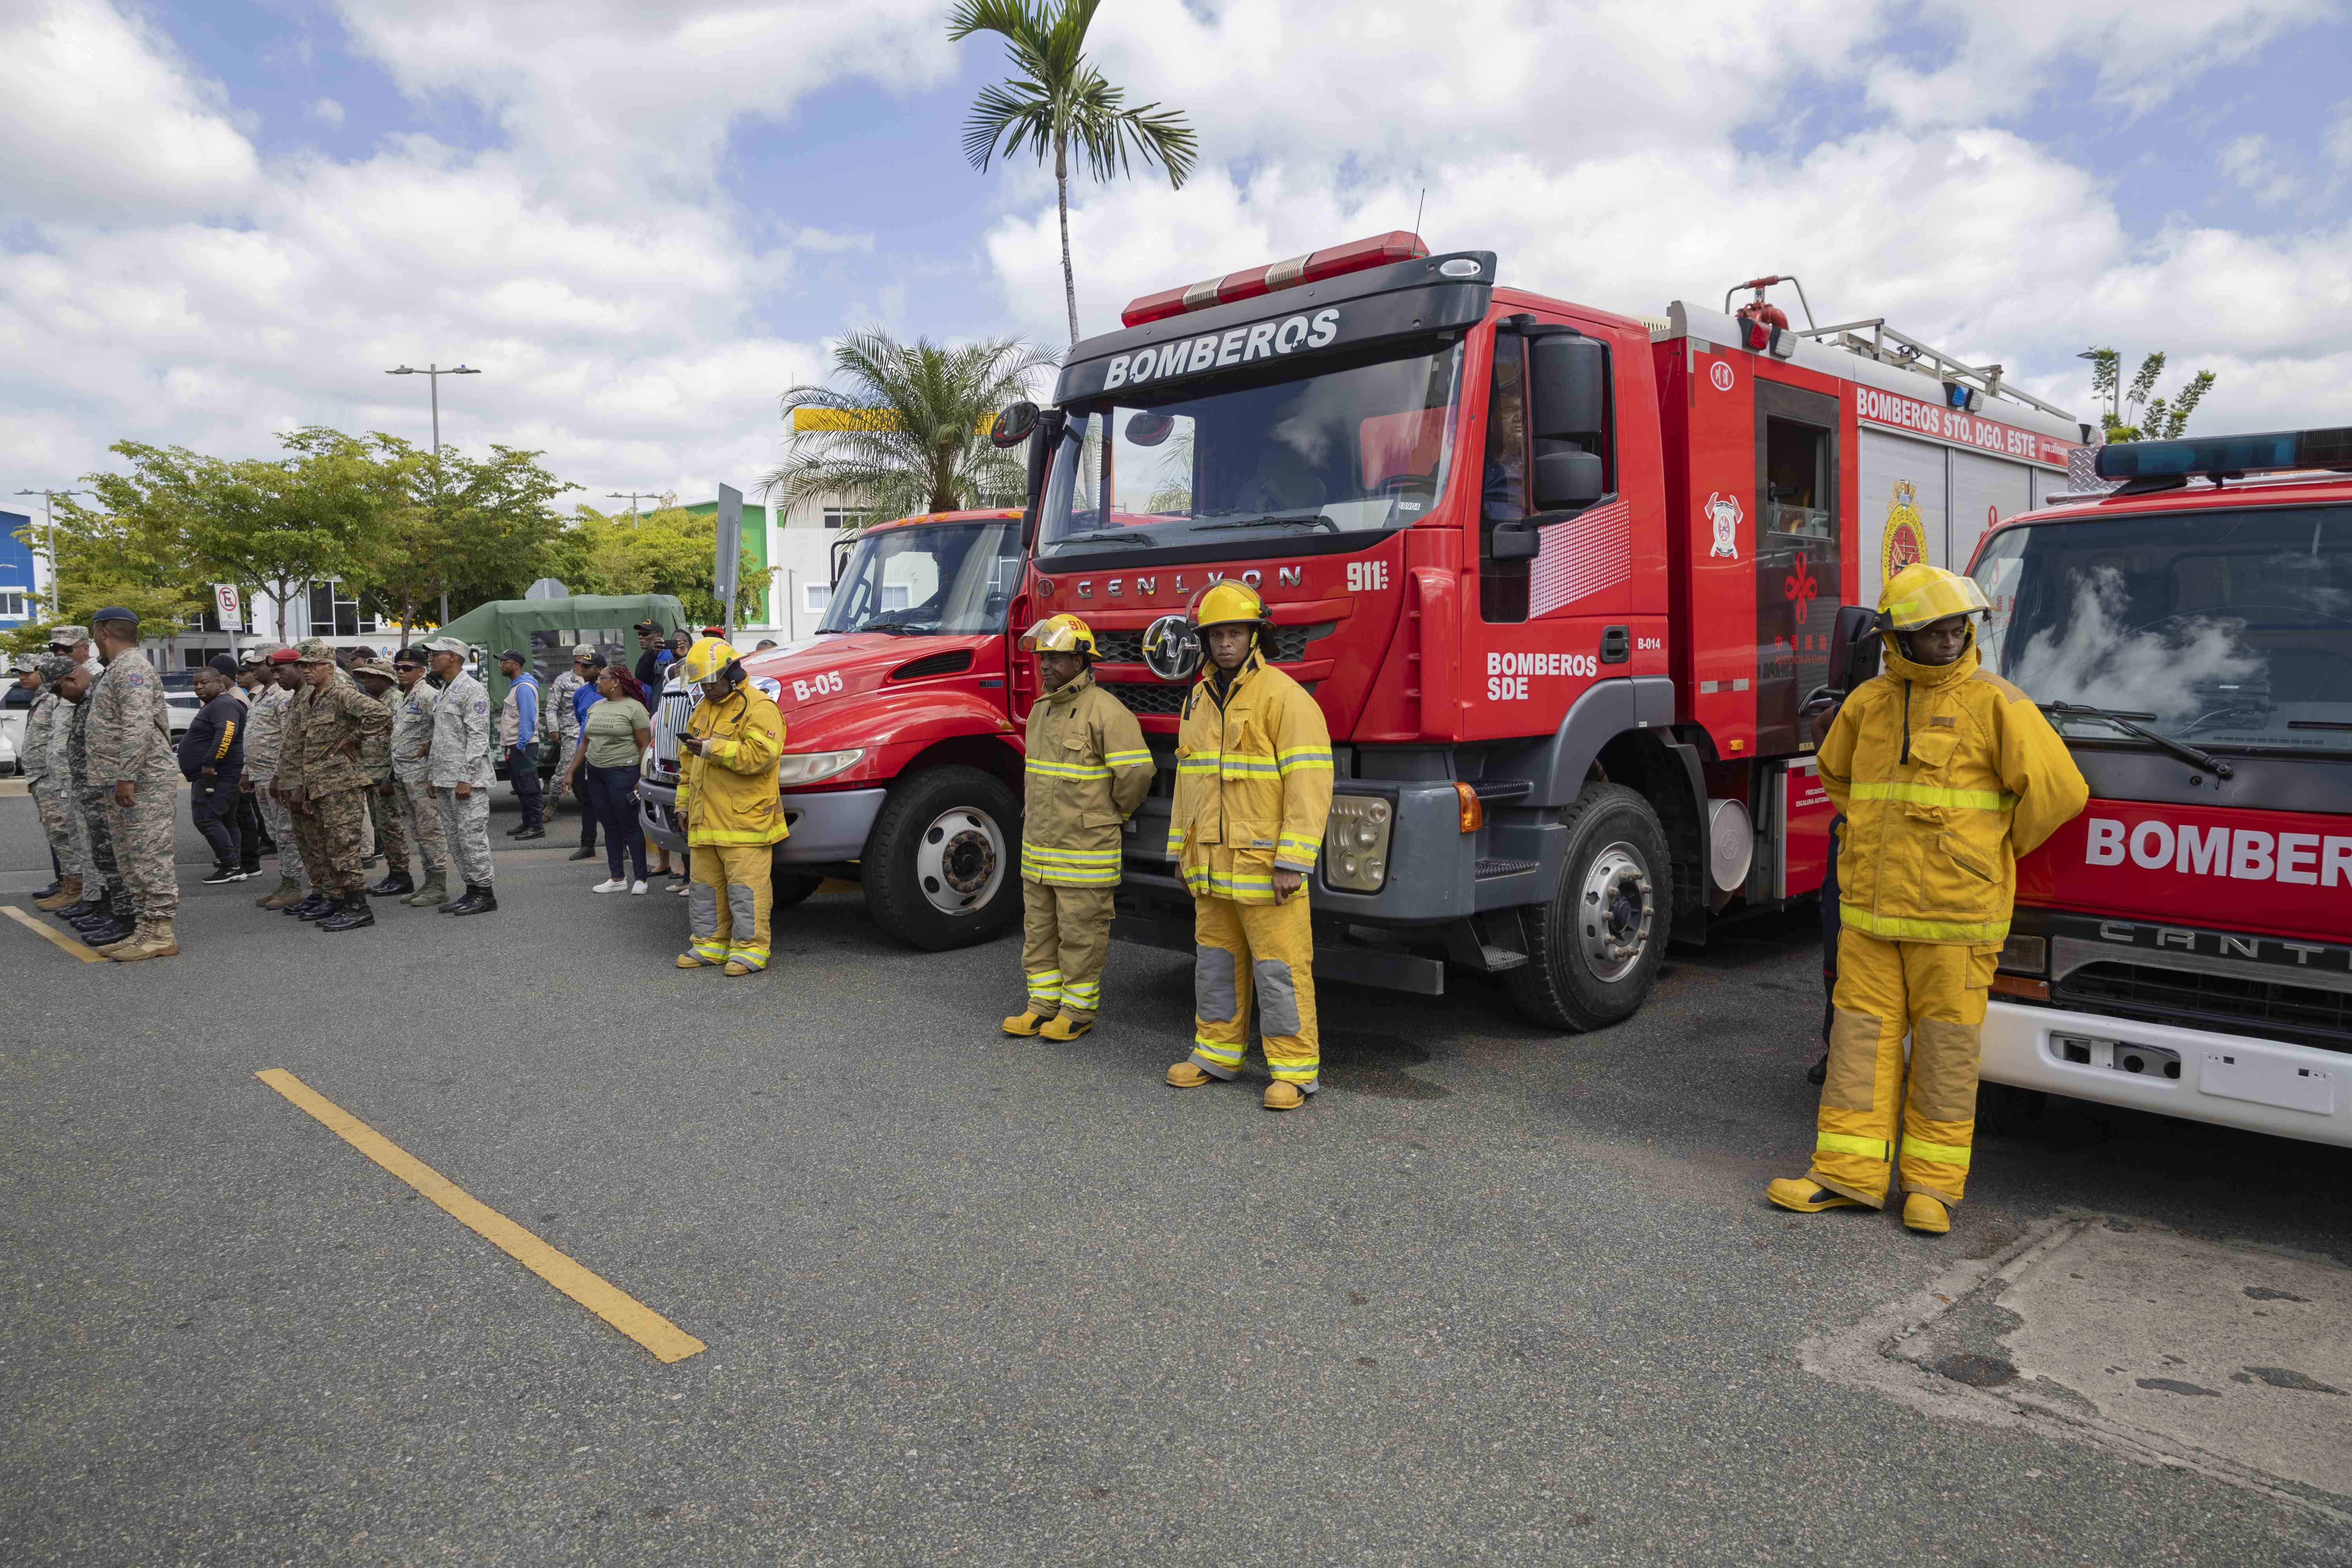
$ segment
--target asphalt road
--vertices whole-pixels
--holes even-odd
[[[1325,1093],[1298,1114],[1262,1112],[1255,1084],[1177,1093],[1160,1081],[1188,1039],[1189,964],[1178,955],[1114,948],[1102,1027],[1065,1047],[1004,1040],[994,1022],[1019,1001],[1013,946],[922,956],[882,939],[854,896],[822,896],[778,920],[776,968],[755,981],[675,971],[682,900],[590,896],[567,819],[547,847],[499,854],[499,913],[463,922],[390,906],[373,931],[327,937],[252,907],[253,885],[203,889],[191,834],[178,961],[90,965],[0,921],[0,1560],[12,1563],[2352,1563],[2352,1527],[2313,1509],[2037,1432],[1948,1420],[1806,1371],[1797,1350],[2063,1210],[2088,1209],[2339,1262],[2352,1257],[2344,1152],[2061,1104],[2023,1131],[1985,1137],[1955,1234],[1932,1242],[1875,1215],[1787,1215],[1761,1200],[1769,1177],[1801,1171],[1811,1137],[1816,956],[1803,931],[1762,932],[1675,960],[1641,1018],[1591,1037],[1542,1036],[1481,984],[1438,1002],[1328,988]],[[281,1068],[709,1346],[666,1366],[368,1161],[253,1076]],[[22,906],[46,872],[30,801],[0,797],[0,900]]]

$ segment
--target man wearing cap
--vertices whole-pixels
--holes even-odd
[[[117,606],[97,611],[90,623],[105,670],[89,699],[87,772],[92,785],[106,791],[104,809],[116,862],[136,912],[133,935],[103,950],[111,961],[132,962],[178,953],[174,927],[178,899],[173,854],[179,773],[160,678],[139,647],[139,621],[129,609]]]
[[[404,898],[417,889],[408,874],[409,847],[398,805],[392,754],[393,734],[398,720],[394,701],[397,675],[392,661],[373,658],[356,664],[352,672],[367,696],[383,707],[391,720],[382,732],[363,739],[360,762],[368,781],[364,795],[369,816],[374,827],[374,842],[386,861],[386,874],[381,881],[363,889],[367,895]]]
[[[56,722],[57,710],[64,706],[57,686],[74,666],[63,654],[44,652],[29,660],[40,691],[27,714],[20,753],[24,772],[58,869],[58,881],[35,899],[36,907],[49,912],[80,901],[83,876],[80,854],[63,797],[68,789],[63,751]]]
[[[83,900],[54,912],[78,931],[86,943],[98,948],[130,939],[136,928],[136,911],[128,889],[120,876],[107,819],[108,786],[93,773],[89,743],[94,679],[86,666],[76,662],[59,682],[58,693],[68,710],[68,726],[64,746],[70,793],[78,803],[85,832]]]
[[[539,729],[541,743],[554,758],[558,799],[548,802],[545,814],[552,817],[557,812],[562,786],[580,741],[580,719],[576,695],[583,685],[593,689],[593,671],[602,662],[593,645],[582,644],[572,647],[571,667],[548,682]],[[582,802],[582,830],[580,847],[569,858],[584,860],[593,854],[596,831],[595,814]]]
[[[466,669],[467,645],[458,637],[444,636],[425,643],[433,672],[444,684],[435,705],[427,777],[441,819],[448,857],[465,880],[465,892],[456,900],[436,906],[441,913],[470,915],[497,910],[487,824],[489,791],[494,782],[493,726],[486,690]]]
[[[93,682],[102,668],[91,655],[88,628],[78,625],[62,625],[49,628],[49,652],[68,658],[72,664],[84,668]],[[83,863],[88,881],[90,823],[76,788],[67,782],[59,791],[59,805],[76,848],[77,858]],[[65,750],[77,703],[61,700],[51,711],[51,752],[59,779],[65,779]],[[85,889],[85,902],[91,895]]]
[[[397,688],[389,703],[393,713],[392,756],[395,806],[407,838],[415,842],[425,868],[425,884],[400,900],[410,907],[437,906],[448,900],[446,882],[447,851],[440,815],[427,780],[436,706],[441,692],[425,676],[425,652],[411,646],[399,650],[392,663]],[[408,868],[404,860],[392,868],[404,876]]]
[[[267,644],[257,651],[261,658],[247,733],[245,777],[239,787],[253,799],[276,845],[281,876],[276,888],[255,901],[262,908],[282,910],[301,903],[311,893],[291,813],[273,787],[281,764],[284,739],[299,670],[294,649]]]
[[[662,666],[669,662],[669,648],[664,634],[656,623],[648,620],[637,623],[634,627],[641,651],[634,668],[634,676],[647,694],[648,701],[658,701],[663,679],[656,673]]]
[[[295,649],[304,685],[297,694],[275,788],[293,810],[303,857],[319,894],[333,908],[312,918],[320,931],[340,931],[373,925],[374,920],[361,887],[366,822],[362,801],[368,780],[362,759],[369,739],[390,731],[390,713],[335,666],[333,649],[321,638],[305,638]]]
[[[499,656],[499,668],[509,683],[499,714],[499,740],[509,779],[521,810],[522,824],[507,836],[524,840],[546,837],[541,821],[542,790],[538,766],[541,690],[536,676],[530,672],[525,654],[510,647]]]

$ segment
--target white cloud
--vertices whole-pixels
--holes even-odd
[[[2217,153],[2216,163],[2221,171],[2263,205],[2274,205],[2297,195],[2302,183],[2280,164],[2273,155],[2268,138],[2260,134],[2246,134],[2230,140]]]
[[[332,98],[321,97],[309,105],[305,112],[308,118],[331,126],[340,127],[345,121],[345,112],[341,104]]]
[[[2326,153],[2339,168],[2352,169],[2352,99],[2336,105],[2334,116],[2324,136],[2323,148]]]

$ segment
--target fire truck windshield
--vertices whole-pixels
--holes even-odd
[[[1283,541],[1316,532],[1356,533],[1404,526],[1429,513],[1444,492],[1453,456],[1453,410],[1458,393],[1459,343],[1319,358],[1308,367],[1288,359],[1209,383],[1171,386],[1164,395],[1127,393],[1073,407],[1042,508],[1041,554],[1131,541],[1157,547],[1222,542],[1238,552],[1280,552]]]
[[[969,522],[921,524],[869,532],[858,542],[834,590],[819,633],[883,632],[902,635],[977,634],[1002,630],[1009,601],[1022,571],[1019,519],[1001,518]]]
[[[1985,662],[2042,703],[2063,700],[2107,710],[2168,736],[2215,752],[2246,749],[2352,756],[2352,505],[2237,510],[2053,521],[2000,531],[1989,539],[1971,571],[1994,605],[1983,635]],[[2062,732],[2084,738],[2120,739],[2120,727],[2072,715],[2058,718]]]

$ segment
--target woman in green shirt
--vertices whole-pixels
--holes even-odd
[[[592,889],[596,893],[628,892],[643,896],[647,890],[646,844],[636,810],[635,789],[642,756],[651,743],[650,717],[636,684],[616,666],[607,666],[596,681],[598,699],[588,710],[566,784],[604,826],[609,877]],[[631,876],[624,877],[624,852],[629,857]]]

